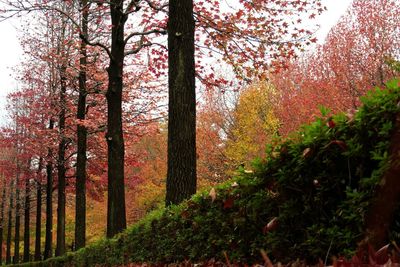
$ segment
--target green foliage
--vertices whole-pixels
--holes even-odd
[[[329,111],[321,107],[325,115],[309,125],[304,125],[301,130],[285,140],[276,140],[266,148],[266,159],[254,161],[252,174],[244,170],[234,180],[221,185],[213,190],[201,192],[181,205],[155,211],[142,221],[113,239],[103,240],[66,257],[47,260],[42,266],[56,266],[62,262],[78,266],[91,266],[97,264],[117,265],[132,262],[181,262],[185,260],[201,261],[213,258],[222,259],[224,250],[232,261],[246,263],[263,262],[259,250],[264,248],[274,260],[288,261],[300,258],[312,262],[329,255],[348,255],[353,253],[362,235],[365,214],[370,204],[375,188],[388,164],[388,150],[396,116],[399,111],[400,90],[399,81],[389,82],[386,89],[377,89],[362,100],[364,104],[355,114],[339,114],[329,117]],[[399,236],[400,217],[395,220],[392,237]],[[276,217],[279,225],[274,230],[270,223]]]

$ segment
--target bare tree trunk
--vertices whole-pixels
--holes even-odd
[[[124,53],[125,48],[124,39],[124,27],[127,17],[123,12],[123,0],[112,0],[110,4],[111,19],[112,23],[111,50],[110,62],[108,70],[108,87],[106,95],[108,109],[107,132],[106,137],[108,148],[108,197],[107,220],[107,237],[111,237],[120,232],[126,228],[125,194],[124,187],[124,143],[122,127],[122,98]]]
[[[41,259],[41,221],[42,201],[42,187],[41,183],[37,180],[37,188],[36,193],[37,191],[37,195],[36,202],[37,200],[36,207],[36,218],[35,237],[35,247],[34,260],[36,261],[40,261]]]
[[[186,199],[196,192],[196,109],[195,86],[194,35],[195,25],[193,15],[193,0],[170,0],[169,5],[168,38],[169,74],[169,107],[168,130],[168,167],[167,180],[166,205],[177,204]]]
[[[87,131],[84,125],[78,125],[77,130],[77,147],[76,180],[76,197],[75,230],[75,248],[79,249],[85,246],[86,236],[86,165],[87,159],[86,155],[87,145]],[[80,54],[81,52],[79,79],[79,95],[77,113],[77,119],[81,120],[85,120],[86,104],[86,94],[87,96],[86,83],[87,51],[85,42],[81,40]],[[88,31],[88,8],[82,8],[82,34],[87,39]],[[81,0],[81,7],[85,7],[87,4],[87,0]]]
[[[66,106],[66,67],[62,65],[60,72],[61,87],[60,90],[60,103],[59,126],[60,136],[61,138],[58,149],[58,162],[57,166],[58,174],[58,195],[57,218],[57,235],[56,256],[60,256],[64,255],[66,251],[65,242],[65,218],[66,196],[65,187],[66,189],[66,174],[65,161],[66,145],[67,141],[65,135]]]
[[[19,164],[17,160],[17,164],[16,185],[16,200],[15,221],[15,225],[14,246],[14,258],[13,263],[15,264],[19,263],[20,253],[19,249],[20,237],[20,213],[21,209],[20,190],[20,181]]]
[[[34,260],[36,261],[40,261],[41,259],[41,229],[42,201],[42,186],[41,181],[42,161],[43,161],[41,157],[39,159],[37,174],[36,187],[36,212],[35,233],[35,245]]]
[[[52,246],[53,216],[53,205],[52,201],[53,183],[53,163],[51,162],[53,155],[52,149],[49,147],[48,154],[48,161],[46,167],[47,184],[46,185],[46,231],[45,242],[44,259],[51,258],[53,253],[52,250]],[[54,127],[54,121],[50,119],[49,128],[51,131]]]
[[[24,216],[24,248],[23,261],[27,263],[30,259],[30,184],[29,179],[26,179],[25,184],[25,195]]]
[[[1,199],[0,214],[0,266],[2,265],[3,261],[3,253],[2,255],[3,249],[3,240],[4,222],[4,211],[6,199],[6,185],[5,178],[3,175],[2,180],[2,186],[3,186]]]
[[[10,186],[10,199],[8,215],[8,222],[6,248],[6,265],[11,264],[11,248],[12,230],[12,212],[14,208],[13,206],[14,198],[14,190],[13,185],[14,187],[14,181],[11,181]]]

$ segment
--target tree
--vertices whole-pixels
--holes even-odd
[[[12,226],[12,217],[14,206],[14,186],[15,182],[13,179],[10,183],[10,189],[9,193],[10,199],[8,210],[8,223],[7,232],[6,251],[6,264],[11,264],[11,250]]]
[[[24,245],[23,258],[23,262],[29,262],[30,258],[30,223],[31,201],[31,195],[30,174],[31,160],[28,161],[28,162],[26,174],[25,181],[25,191],[24,212]]]
[[[2,176],[2,190],[0,206],[0,265],[2,265],[3,257],[2,253],[3,251],[3,239],[4,221],[4,211],[6,199],[6,186],[4,174]]]
[[[279,125],[279,121],[274,113],[274,109],[278,96],[274,87],[266,81],[262,81],[254,84],[245,89],[240,95],[235,108],[232,112],[233,114],[233,123],[230,133],[227,137],[225,152],[229,162],[231,171],[235,169],[242,164],[247,165],[252,159],[264,157],[265,147],[263,146],[272,140],[273,135],[277,133]]]
[[[131,104],[125,106],[123,100],[127,95],[123,89],[127,71],[138,75],[140,90],[152,83],[160,87],[159,78],[165,74],[167,54],[162,36],[165,32],[168,11],[166,2],[154,3],[148,0],[136,1],[113,0],[101,2],[89,0],[87,6],[90,10],[91,18],[97,20],[89,26],[96,30],[86,37],[78,20],[79,14],[77,9],[70,14],[58,6],[56,1],[40,1],[30,0],[22,1],[7,1],[10,8],[6,10],[10,16],[27,11],[39,11],[54,21],[54,11],[67,18],[79,33],[81,39],[89,46],[101,48],[108,57],[108,85],[105,93],[107,102],[107,129],[106,138],[108,149],[108,195],[107,236],[112,236],[125,228],[124,171],[125,160],[123,123],[132,125],[131,119],[123,120],[123,113]],[[303,40],[311,37],[311,31],[292,27],[302,14],[313,16],[323,10],[319,0],[309,1],[258,1],[250,4],[246,1],[240,2],[238,8],[229,6],[229,12],[225,12],[218,1],[201,1],[196,3],[194,20],[198,31],[196,35],[198,59],[198,79],[208,87],[214,87],[219,84],[229,85],[226,79],[213,77],[216,68],[207,68],[208,62],[199,60],[210,53],[217,56],[221,63],[225,61],[242,81],[247,82],[253,78],[261,75],[272,66],[279,69],[280,59],[292,56],[293,51],[301,47]],[[191,142],[190,152],[193,166],[189,167],[195,171],[195,155],[193,148],[195,142]],[[55,151],[54,147],[49,147],[47,164],[51,164],[51,159]],[[49,117],[51,128],[59,127],[54,115]],[[192,113],[188,117],[195,117],[195,110],[191,106]],[[137,21],[128,19],[137,13]],[[292,16],[287,20],[286,12],[291,12]],[[191,93],[193,99],[189,103],[195,103],[195,94]],[[78,1],[68,1],[73,6]],[[49,55],[46,60],[57,58]],[[136,55],[126,61],[128,55]],[[138,31],[127,31],[134,27]],[[175,36],[177,44],[180,36]],[[46,36],[55,36],[51,32]],[[52,175],[52,167],[48,173]],[[199,38],[204,35],[209,38]],[[87,125],[85,120],[81,125]],[[187,192],[182,192],[186,198]],[[154,99],[158,99],[157,92]],[[194,127],[191,121],[190,128]],[[53,108],[58,106],[53,103]],[[140,79],[146,77],[145,81]],[[194,82],[194,78],[190,78]]]
[[[75,243],[76,249],[84,247],[86,239],[86,165],[87,159],[86,155],[87,149],[87,131],[85,125],[77,124],[77,152],[76,175],[76,213],[75,220]],[[81,39],[80,50],[80,54],[79,91],[77,113],[77,120],[85,120],[86,110],[86,98],[87,92],[86,88],[87,76],[86,72],[87,64],[87,52],[86,43]],[[82,34],[85,40],[88,38],[88,23],[89,9],[87,0],[82,0],[81,3],[82,14],[81,23]]]
[[[194,38],[195,24],[193,16],[193,0],[170,0],[169,5],[168,38],[169,90],[168,141],[168,165],[167,178],[166,205],[177,204],[186,199],[196,192],[196,106],[195,79]]]
[[[398,1],[388,0],[358,1],[352,3],[348,10],[330,31],[324,43],[311,52],[287,63],[288,69],[272,76],[272,80],[281,95],[281,100],[277,109],[277,114],[281,121],[280,133],[285,134],[298,128],[300,124],[311,121],[314,116],[319,115],[318,105],[323,105],[330,108],[333,112],[353,110],[360,104],[359,97],[375,86],[381,86],[387,80],[399,74],[396,69],[390,67],[390,59],[397,58],[400,47],[400,40],[398,34],[400,22],[398,12],[400,7]]]

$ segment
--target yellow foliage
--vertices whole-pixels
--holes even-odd
[[[245,164],[255,158],[264,156],[265,150],[265,146],[277,132],[279,125],[279,121],[274,113],[274,107],[278,96],[274,87],[266,81],[253,84],[249,87],[240,95],[239,100],[233,114],[234,122],[227,141],[226,146],[225,153],[228,158],[233,169],[237,168],[240,164]]]

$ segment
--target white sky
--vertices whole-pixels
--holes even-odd
[[[14,20],[9,20],[0,23],[0,36],[3,38],[0,42],[0,125],[4,124],[6,113],[6,97],[8,93],[15,89],[17,85],[12,76],[12,68],[19,64],[22,58],[22,52],[17,35],[18,22]],[[322,0],[329,10],[317,18],[317,22],[321,27],[317,34],[320,43],[322,43],[330,29],[337,21],[347,8],[352,1],[353,0]]]
[[[7,94],[15,89],[17,85],[15,81],[12,76],[12,68],[18,64],[22,58],[22,51],[17,35],[17,31],[16,27],[18,25],[15,20],[8,20],[10,21],[0,22],[0,36],[2,36],[0,43],[0,125],[4,124],[5,117],[7,113],[6,108],[6,98]]]

